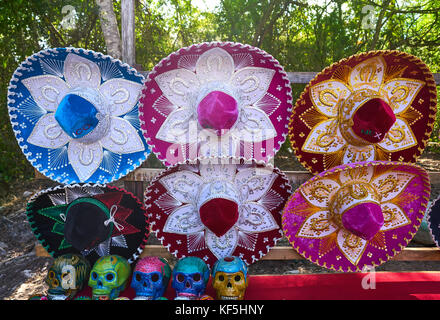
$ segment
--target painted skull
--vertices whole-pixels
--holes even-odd
[[[108,255],[100,258],[96,261],[90,273],[89,285],[92,289],[92,295],[93,299],[104,300],[112,300],[118,297],[120,293],[124,290],[128,281],[131,271],[130,265],[126,259],[117,255]]]
[[[248,285],[247,270],[247,266],[239,257],[226,257],[217,261],[213,267],[212,275],[213,277],[213,287],[216,291],[217,299],[222,300],[243,300],[244,298],[245,291]]]
[[[204,294],[210,275],[209,267],[207,265],[203,260],[197,257],[186,257],[179,260],[174,267],[172,274],[173,274],[172,285],[176,292],[176,296],[175,300],[195,300],[200,298]]]
[[[76,254],[64,254],[54,259],[53,263],[49,269],[48,273],[45,279],[46,283],[49,287],[47,296],[49,300],[64,300],[73,298],[77,292],[83,288],[83,286],[89,275],[90,269],[90,263],[83,257]]]
[[[156,300],[162,298],[168,285],[171,275],[171,268],[165,259],[158,257],[145,257],[138,261],[134,270],[132,279],[131,286],[136,292],[136,300]]]

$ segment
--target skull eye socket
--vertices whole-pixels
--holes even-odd
[[[197,273],[192,276],[193,280],[197,282],[201,280],[201,275]]]
[[[180,274],[178,274],[176,278],[178,282],[183,282],[185,279],[184,275]]]
[[[141,281],[142,279],[141,275],[140,275],[138,272],[135,276],[136,281]]]
[[[235,281],[237,282],[241,280],[241,276],[240,275],[236,275],[234,278]]]
[[[48,275],[49,280],[50,279],[54,279],[55,277],[55,273],[52,271],[50,271]]]
[[[218,278],[219,281],[224,281],[224,276],[222,275],[221,274]]]
[[[96,272],[92,272],[91,275],[92,280],[97,280],[98,276]]]
[[[112,273],[107,273],[105,277],[106,280],[110,282],[114,280],[115,277],[114,276]]]
[[[152,274],[151,279],[153,282],[157,282],[159,279],[159,275],[157,274]]]

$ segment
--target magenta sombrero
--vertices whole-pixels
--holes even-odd
[[[272,56],[260,49],[244,44],[228,42],[210,42],[198,44],[183,48],[165,58],[149,73],[142,92],[140,112],[141,127],[154,152],[161,161],[168,165],[209,157],[235,157],[266,162],[275,155],[286,138],[288,130],[287,126],[292,107],[292,101],[290,83],[283,68]]]
[[[294,106],[289,127],[289,136],[296,155],[301,163],[310,171],[315,174],[341,164],[377,160],[414,162],[422,152],[431,134],[436,114],[436,88],[432,73],[420,59],[409,54],[396,51],[373,51],[355,55],[331,65],[318,74],[307,86]]]
[[[283,235],[281,228],[281,211],[291,192],[291,186],[283,173],[269,165],[255,164],[246,164],[242,161],[238,164],[202,164],[180,164],[170,167],[159,174],[146,190],[145,203],[152,230],[165,247],[179,259],[186,256],[197,256],[211,266],[218,260],[227,256],[237,256],[244,260],[247,264],[251,264],[263,257]]]
[[[428,202],[431,188],[429,178],[425,170],[417,165],[397,162],[378,161],[342,165],[320,173],[302,185],[294,192],[283,210],[282,221],[284,233],[296,251],[309,260],[321,266],[338,271],[361,271],[365,266],[374,267],[386,262],[398,253],[411,241],[422,221]]]

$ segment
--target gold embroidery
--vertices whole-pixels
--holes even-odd
[[[343,245],[345,247],[347,247],[351,249],[355,249],[355,248],[359,247],[359,246],[361,242],[361,238],[358,237],[352,234],[348,234],[345,239]]]
[[[342,163],[342,160],[346,151],[346,147],[343,148],[333,153],[325,153],[324,155],[323,162],[325,171],[326,170],[333,167],[338,165]]]
[[[389,193],[395,191],[398,184],[397,177],[396,177],[393,175],[389,175],[383,179],[379,180],[378,188],[380,191],[383,197],[388,197]]]
[[[409,94],[410,90],[407,86],[402,85],[394,88],[393,88],[391,92],[393,96],[391,97],[390,98],[390,102],[393,103],[400,102],[406,100]],[[395,93],[401,93],[399,98],[399,96]]]
[[[332,79],[336,79],[339,80],[345,84],[349,84],[349,80],[351,72],[351,68],[349,66],[345,65],[342,65],[336,69],[332,75]]]
[[[396,214],[395,210],[392,210],[388,208],[387,209],[383,209],[382,211],[384,218],[384,224],[387,224],[391,222],[395,219]]]
[[[396,127],[391,130],[386,134],[389,140],[390,140],[395,143],[399,143],[405,139],[405,131],[401,128],[396,126]]]
[[[370,82],[377,81],[377,73],[376,66],[374,63],[370,63],[360,68],[359,73],[359,77],[360,81],[365,82]]]
[[[384,83],[396,78],[402,77],[402,76],[404,72],[407,68],[407,66],[393,65],[386,67],[386,70],[383,81]]]
[[[338,232],[339,231],[335,230],[336,231],[323,238],[319,241],[318,255],[321,257],[323,256],[332,250],[337,246],[337,238]]]
[[[327,127],[326,131],[325,131],[318,135],[316,142],[317,145],[322,148],[326,148],[332,145],[334,142],[336,138],[336,129],[337,123],[338,122],[334,121]]]
[[[333,91],[335,90],[325,89],[319,92],[319,99],[321,103],[327,106],[333,106],[338,100],[338,95]]]
[[[325,200],[328,196],[332,190],[330,185],[327,185],[323,184],[325,183],[319,182],[315,184],[315,187],[310,190],[310,199],[321,201]]]
[[[423,118],[423,115],[417,110],[411,106],[397,116],[404,120],[408,123],[409,126],[413,126],[417,121]]]
[[[327,218],[316,219],[316,218],[311,220],[311,224],[310,228],[315,231],[316,231],[318,235],[323,231],[329,230],[330,222]]]
[[[312,108],[309,108],[300,115],[299,117],[301,120],[307,127],[310,130],[323,121],[328,119],[328,117],[319,112],[315,107],[310,107]]]

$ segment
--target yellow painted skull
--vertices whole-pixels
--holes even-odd
[[[213,281],[212,285],[216,292],[218,300],[243,300],[246,289],[248,285],[247,272],[247,266],[239,257],[227,257],[218,261],[213,268]]]

